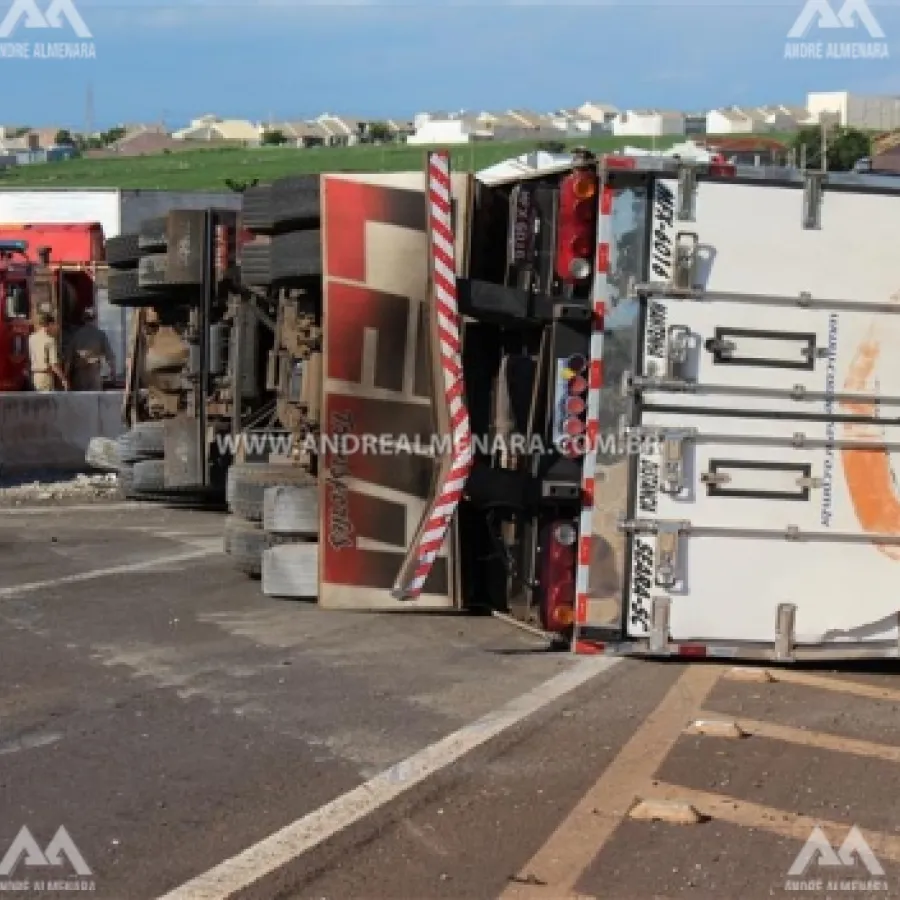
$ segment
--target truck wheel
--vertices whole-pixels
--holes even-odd
[[[265,596],[296,599],[314,599],[318,597],[318,543],[295,543],[275,546],[265,549],[262,558],[262,589]]]
[[[139,250],[146,252],[158,252],[167,250],[168,238],[167,232],[168,224],[168,217],[164,216],[146,220],[141,224],[138,240]]]
[[[112,269],[132,269],[137,266],[140,256],[140,251],[137,234],[124,234],[107,239],[105,251],[106,261]]]
[[[248,287],[265,287],[277,282],[322,277],[321,236],[320,229],[291,232],[270,239],[262,238],[243,246],[241,262],[241,282]]]
[[[124,499],[136,499],[134,488],[134,470],[132,465],[123,465],[118,472],[118,483]]]
[[[164,458],[164,435],[165,431],[164,422],[160,421],[137,423],[131,430],[120,436],[118,440],[120,460],[125,463]]]
[[[319,518],[318,487],[316,481],[312,480],[308,485],[298,486],[281,486],[265,489],[263,507],[263,528],[268,534],[287,535],[303,538],[317,538],[319,530]]]
[[[244,227],[253,232],[262,233],[273,233],[301,226],[318,225],[321,217],[320,180],[317,175],[283,177],[270,185],[261,185],[250,188],[244,192],[242,200],[242,222]]]
[[[289,464],[255,463],[240,463],[232,466],[229,471],[229,507],[234,514],[252,522],[261,522],[263,518],[265,492],[267,488],[282,486],[292,486],[301,487],[316,483],[316,479],[305,470]]]
[[[225,522],[223,541],[224,551],[231,559],[237,569],[252,577],[259,578],[261,574],[263,553],[267,546],[267,536],[258,524],[247,522],[230,515]]]
[[[142,460],[135,463],[133,467],[134,477],[134,490],[139,493],[157,493],[165,491],[165,479],[164,472],[165,464],[163,460]]]
[[[272,243],[271,261],[273,280],[278,281],[300,278],[318,277],[322,276],[322,261],[321,232],[317,229],[296,231],[276,236]]]
[[[168,258],[166,252],[145,254],[140,260],[138,267],[138,279],[140,287],[153,287],[157,288],[167,284]]]
[[[124,270],[111,269],[108,274],[108,301],[111,305],[134,308],[154,306],[159,302],[166,299],[165,295],[151,289],[144,289],[139,285],[138,270],[134,269]]]

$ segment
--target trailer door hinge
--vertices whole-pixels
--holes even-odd
[[[657,554],[655,577],[657,586],[668,588],[672,587],[679,581],[681,540],[684,529],[683,524],[675,522],[658,522],[656,546]]]
[[[799,477],[796,482],[798,487],[809,490],[816,489],[820,489],[824,487],[824,479],[819,477]]]
[[[803,207],[803,217],[802,222],[804,230],[817,230],[821,228],[821,214],[823,199],[823,184],[826,176],[824,172],[814,171],[805,171],[804,176]]]
[[[697,173],[695,164],[683,163],[679,165],[678,174],[679,189],[677,218],[681,221],[695,221],[697,186]]]
[[[669,329],[668,340],[667,365],[667,377],[676,379],[682,377],[682,369],[688,361],[690,346],[691,330],[685,326],[675,325]]]
[[[674,262],[671,288],[677,293],[694,291],[697,280],[696,276],[698,260],[699,236],[693,232],[678,232],[675,237]]]
[[[672,495],[679,495],[685,488],[684,457],[684,442],[690,440],[696,436],[696,429],[684,429],[682,430],[663,430],[660,436],[663,443],[662,450],[663,468],[660,488],[662,492]]]

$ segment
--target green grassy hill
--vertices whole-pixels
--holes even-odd
[[[65,188],[94,187],[187,190],[224,189],[226,179],[243,182],[257,178],[264,182],[292,174],[350,171],[388,172],[418,170],[424,166],[424,147],[392,146],[360,146],[348,148],[314,148],[203,149],[151,156],[116,159],[85,159],[14,167],[0,174],[0,187],[23,187]],[[453,164],[457,171],[475,171],[536,148],[536,141],[511,143],[483,142],[452,148]],[[597,152],[609,152],[629,145],[649,148],[655,144],[650,138],[605,138],[566,141],[568,146],[584,145]],[[685,139],[681,136],[656,139],[655,146],[664,150]]]

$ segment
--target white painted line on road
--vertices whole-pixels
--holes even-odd
[[[0,588],[0,600],[59,586],[79,583],[112,576],[151,570],[168,565],[195,560],[221,553],[221,541],[209,541],[202,548],[174,555],[159,557],[141,562],[93,570],[53,579]]]
[[[621,657],[582,659],[565,671],[495,711],[466,726],[381,773],[360,786],[289,825],[237,855],[163,896],[158,900],[226,900],[330,838],[358,822],[464,756],[620,662]]]
[[[48,504],[44,506],[0,508],[0,517],[5,518],[9,516],[24,515],[34,515],[46,513],[52,513],[57,515],[61,513],[102,512],[114,512],[146,508],[146,504],[135,502],[119,502],[110,504],[101,503],[69,506]]]

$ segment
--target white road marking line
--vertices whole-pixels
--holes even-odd
[[[376,776],[358,787],[289,825],[237,855],[159,898],[159,900],[226,900],[330,838],[367,817],[378,809],[489,741],[618,663],[622,659],[601,657],[580,660],[565,671],[518,698],[444,738]]]
[[[138,563],[124,564],[119,566],[97,569],[45,581],[27,583],[8,587],[0,588],[0,599],[6,599],[24,594],[64,585],[80,583],[106,577],[150,570],[164,566],[198,559],[221,553],[221,543],[209,541],[203,548],[184,553],[160,557]]]

